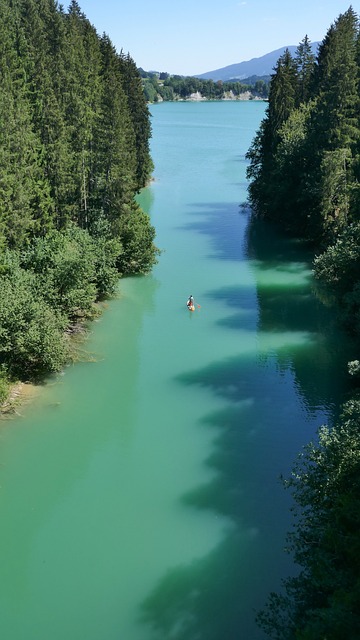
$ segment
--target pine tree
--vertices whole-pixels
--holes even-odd
[[[359,104],[358,19],[351,7],[345,14],[341,15],[330,28],[321,46],[314,66],[307,37],[299,46],[295,59],[295,72],[290,60],[280,58],[272,78],[267,116],[249,152],[250,165],[248,173],[251,182],[249,192],[251,202],[265,217],[282,222],[290,230],[316,242],[334,238],[348,222],[358,217],[359,191],[358,187],[359,163]]]
[[[142,84],[142,80],[134,61],[129,54],[125,56],[122,52],[120,55],[120,63],[122,82],[123,87],[126,94],[133,127],[135,135],[136,159],[136,178],[137,182],[136,186],[137,190],[143,188],[146,184],[150,177],[153,167],[149,149],[149,142],[151,135],[151,129],[149,113]]]
[[[16,247],[22,246],[33,234],[46,231],[52,224],[53,203],[51,199],[49,185],[44,175],[42,164],[42,147],[33,127],[26,83],[26,73],[21,56],[17,55],[24,45],[24,37],[18,22],[18,14],[17,7],[8,8],[3,4],[0,25],[0,111],[7,116],[0,121],[0,221],[2,234],[9,246]]]
[[[349,192],[351,188],[353,167],[353,153],[359,141],[358,115],[360,107],[358,88],[358,67],[356,59],[356,46],[358,34],[358,21],[355,12],[350,8],[345,14],[340,15],[331,27],[320,47],[315,75],[316,85],[316,107],[313,111],[309,128],[308,151],[308,169],[312,179],[310,191],[312,195],[312,219],[316,221],[320,234],[326,234],[331,240],[348,223],[349,205]]]
[[[101,93],[100,112],[97,124],[94,143],[96,155],[94,174],[96,185],[96,201],[94,201],[94,211],[101,212],[110,223],[115,237],[119,234],[119,218],[126,213],[130,207],[136,186],[136,161],[135,138],[126,96],[123,89],[118,56],[108,36],[103,35],[100,42],[101,58]]]
[[[317,101],[317,108],[314,114],[314,143],[316,138],[321,149],[329,150],[346,147],[352,144],[358,135],[357,124],[357,116],[359,104],[358,83],[358,66],[356,61],[358,29],[358,18],[351,7],[347,12],[341,15],[330,28],[322,44],[320,45],[315,75],[315,81]]]
[[[66,72],[64,76],[60,98],[67,125],[67,132],[71,154],[71,168],[74,184],[74,190],[72,196],[75,207],[74,218],[84,228],[88,228],[91,215],[91,197],[94,190],[94,138],[96,123],[99,116],[100,106],[100,78],[101,60],[99,39],[95,30],[81,11],[77,3],[73,0],[65,17],[65,27],[66,31],[64,53]]]
[[[26,33],[26,55],[25,60],[27,81],[30,95],[32,116],[35,130],[39,137],[43,147],[43,162],[45,175],[50,185],[51,193],[55,208],[54,222],[58,228],[63,227],[73,215],[74,207],[71,196],[73,190],[70,158],[71,154],[67,138],[66,125],[61,108],[58,93],[59,61],[61,57],[61,50],[56,49],[56,56],[54,52],[57,31],[56,22],[60,30],[61,17],[56,11],[56,6],[53,0],[21,0],[21,15],[23,28]]]
[[[297,82],[296,65],[287,49],[279,59],[272,75],[269,98],[269,104],[265,117],[250,149],[247,154],[250,164],[247,175],[250,180],[249,193],[251,203],[258,215],[274,220],[280,218],[276,191],[279,180],[274,163],[274,159],[280,140],[280,132],[295,107]]]
[[[315,60],[316,58],[312,51],[311,44],[307,34],[299,44],[295,53],[295,62],[297,74],[297,82],[296,101],[297,105],[307,102],[311,96],[311,87],[315,64]]]
[[[293,58],[287,49],[279,59],[275,68],[275,72],[272,76],[269,95],[269,121],[272,138],[272,149],[275,153],[277,144],[279,140],[279,131],[284,122],[286,121],[294,108],[296,103],[297,79],[296,66]]]
[[[7,117],[0,118],[0,275],[2,296],[0,300],[0,394],[3,399],[7,376],[34,376],[60,369],[69,356],[63,329],[76,318],[92,316],[94,301],[115,291],[119,273],[146,273],[154,263],[158,251],[153,243],[155,232],[148,217],[134,202],[135,192],[145,184],[152,166],[149,154],[150,123],[144,96],[137,83],[137,70],[130,56],[125,62],[115,50],[107,36],[100,39],[75,0],[71,1],[68,13],[53,0],[0,0],[0,112]]]

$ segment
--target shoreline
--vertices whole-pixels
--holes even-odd
[[[5,400],[0,406],[0,422],[21,415],[17,409],[32,402],[41,392],[48,382],[52,374],[49,372],[42,381],[37,382],[29,382],[17,381],[9,384],[9,391]],[[71,357],[64,367],[86,360],[85,351],[81,348],[85,345],[91,330],[91,324],[107,310],[108,306],[108,300],[98,302],[94,303],[95,312],[92,318],[88,318],[84,322],[80,322],[69,325],[65,332],[70,340],[71,350]],[[117,295],[121,295],[118,291]]]
[[[20,415],[17,410],[20,407],[31,402],[40,392],[41,385],[37,385],[29,382],[16,382],[10,386],[9,393],[6,399],[0,407],[0,421],[16,416]]]
[[[210,98],[203,96],[200,94],[193,94],[185,98],[178,97],[171,100],[164,100],[160,96],[158,100],[152,102],[148,102],[148,105],[154,105],[163,103],[178,102],[258,102],[256,101],[268,102],[268,98],[264,98],[259,96],[250,95],[252,96],[245,96],[245,94],[239,94],[239,96],[227,97],[226,96],[215,98]]]

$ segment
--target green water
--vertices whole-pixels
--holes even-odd
[[[320,424],[332,419],[346,391],[347,348],[331,317],[313,298],[310,259],[300,246],[283,240],[267,228],[250,224],[247,212],[238,205],[246,199],[245,153],[265,111],[264,103],[171,103],[152,106],[155,182],[140,196],[157,229],[157,244],[164,251],[152,276],[122,280],[118,297],[95,325],[86,347],[91,360],[69,368],[46,386],[36,401],[21,410],[23,416],[0,424],[0,634],[6,640],[257,640],[264,638],[254,621],[254,612],[293,569],[283,550],[285,533],[290,524],[289,497],[278,482],[279,473],[287,474],[299,448],[311,438]],[[184,304],[190,293],[201,307],[189,314]]]

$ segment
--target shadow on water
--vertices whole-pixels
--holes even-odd
[[[189,215],[196,217],[196,221],[189,222],[181,228],[199,233],[204,234],[210,237],[214,251],[213,257],[223,260],[242,260],[245,258],[244,231],[247,224],[247,220],[245,216],[241,214],[238,203],[218,202],[210,202],[208,203],[193,203],[189,205]]]
[[[219,326],[257,336],[257,353],[243,352],[194,372],[184,373],[176,379],[180,385],[200,387],[223,401],[226,408],[201,418],[201,427],[214,431],[213,450],[206,463],[213,472],[213,479],[205,485],[196,487],[181,498],[188,508],[213,512],[229,522],[223,541],[211,553],[187,566],[178,567],[168,572],[143,604],[143,620],[153,628],[155,639],[198,640],[259,640],[265,637],[255,624],[255,611],[262,607],[270,591],[278,590],[281,577],[289,576],[295,570],[283,549],[286,531],[290,528],[290,496],[286,494],[278,480],[280,475],[288,475],[298,452],[314,435],[320,424],[332,421],[345,397],[349,384],[346,372],[346,363],[351,346],[338,329],[333,314],[319,303],[312,291],[311,252],[307,247],[280,236],[263,226],[250,222],[246,230],[246,242],[241,244],[241,233],[229,234],[229,226],[221,218],[234,213],[234,205],[205,204],[204,219],[190,224],[186,227],[210,235],[218,259],[248,260],[255,279],[256,289],[243,285],[226,287],[208,292],[207,297],[221,301],[232,314],[217,321]]]
[[[337,415],[339,407],[345,399],[351,385],[347,369],[347,362],[353,357],[353,342],[340,328],[336,312],[324,306],[316,295],[312,272],[313,250],[305,244],[282,235],[264,222],[251,219],[247,228],[246,252],[256,274],[256,287],[259,311],[258,330],[260,336],[273,335],[282,335],[288,332],[305,334],[310,338],[292,349],[278,347],[275,351],[279,369],[291,366],[294,373],[297,385],[308,407],[313,408],[324,406],[332,408],[334,419]]]
[[[216,301],[227,307],[233,311],[232,315],[224,317],[216,323],[221,327],[237,330],[244,330],[256,332],[257,327],[258,317],[256,293],[253,287],[243,285],[241,286],[230,286],[215,290],[207,293],[206,298]]]
[[[226,287],[207,293],[208,298],[223,302],[238,312],[219,321],[219,325],[234,330],[255,330],[255,322],[263,359],[276,356],[279,369],[290,368],[294,371],[297,384],[308,407],[326,406],[335,409],[344,399],[350,384],[346,363],[353,358],[353,342],[340,330],[334,309],[327,309],[316,296],[313,280],[312,266],[314,251],[310,245],[285,235],[271,225],[250,216],[248,211],[233,203],[211,203],[191,204],[191,213],[197,220],[185,224],[185,228],[209,236],[214,250],[211,256],[221,260],[246,261],[254,276],[255,288],[242,283],[237,287]],[[290,349],[289,342],[280,338],[291,335],[299,337]]]
[[[187,386],[198,385],[225,401],[226,408],[202,418],[202,428],[210,429],[214,433],[213,450],[206,463],[213,473],[209,483],[197,487],[182,497],[182,503],[189,508],[213,512],[226,519],[229,523],[222,542],[211,553],[188,566],[176,568],[167,574],[143,605],[144,619],[156,632],[155,637],[161,639],[174,638],[178,640],[259,639],[264,637],[254,622],[255,612],[263,604],[279,573],[289,574],[288,558],[282,555],[284,532],[288,523],[288,499],[278,481],[280,473],[288,473],[290,460],[295,454],[298,444],[305,439],[304,428],[298,416],[295,425],[291,410],[294,400],[290,390],[284,404],[285,383],[280,389],[273,370],[259,369],[251,357],[239,356],[178,377],[178,383]]]
[[[279,369],[290,368],[294,371],[297,385],[308,407],[330,406],[335,410],[344,399],[350,386],[346,363],[353,358],[353,342],[340,330],[334,309],[327,309],[316,296],[312,275],[313,248],[305,243],[285,235],[271,225],[250,216],[248,210],[239,207],[234,203],[210,203],[192,204],[190,214],[197,219],[187,224],[184,228],[209,236],[213,250],[212,257],[223,260],[246,261],[254,277],[255,289],[242,283],[237,287],[225,287],[206,294],[209,298],[224,302],[237,312],[219,321],[219,325],[234,330],[255,329],[255,322],[263,359],[276,356]],[[289,342],[280,338],[299,335],[290,350]]]

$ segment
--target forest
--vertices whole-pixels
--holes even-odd
[[[243,94],[249,94],[251,99],[268,99],[270,79],[268,76],[260,77],[255,76],[245,79],[241,82],[235,80],[226,82],[201,79],[193,76],[189,76],[171,75],[165,72],[157,73],[153,72],[149,72],[139,69],[143,82],[144,91],[147,101],[152,103],[162,101],[187,100],[192,94],[197,93],[201,94],[202,98],[208,100],[220,100],[226,97],[231,97],[236,100]]]
[[[248,152],[249,199],[254,217],[278,225],[294,238],[309,243],[314,253],[314,272],[317,294],[324,303],[333,307],[344,330],[351,333],[355,359],[348,363],[349,374],[353,377],[353,390],[347,399],[335,424],[321,427],[316,441],[309,443],[299,455],[290,478],[284,480],[294,499],[294,524],[288,535],[287,548],[298,568],[297,575],[284,579],[282,593],[271,593],[263,610],[258,613],[258,622],[270,637],[279,640],[354,640],[360,637],[360,445],[360,429],[359,362],[357,358],[360,339],[360,39],[358,17],[351,7],[334,21],[320,45],[316,57],[311,53],[309,38],[304,37],[293,58],[287,50],[279,59],[272,75],[266,114]]]
[[[10,384],[16,381],[34,381],[51,372],[59,371],[73,356],[73,348],[69,336],[75,328],[98,314],[96,303],[115,292],[121,275],[147,273],[155,263],[158,251],[154,243],[155,231],[148,217],[136,203],[135,194],[148,183],[153,167],[149,149],[151,131],[150,118],[139,73],[131,56],[116,51],[107,35],[99,36],[74,0],[66,11],[54,0],[0,0],[0,244],[0,405],[7,396]]]

